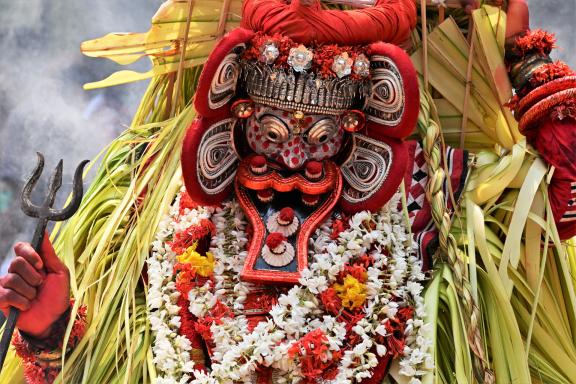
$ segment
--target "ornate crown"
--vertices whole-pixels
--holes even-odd
[[[333,45],[321,45],[311,48],[296,44],[286,37],[257,35],[253,40],[241,60],[242,76],[246,91],[253,101],[278,108],[300,110],[306,113],[339,115],[360,102],[369,94],[370,63],[360,48],[344,47]]]

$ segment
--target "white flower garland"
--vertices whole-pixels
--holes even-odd
[[[156,238],[152,245],[152,255],[147,259],[148,271],[148,301],[149,319],[154,338],[152,349],[154,357],[153,361],[160,374],[155,384],[184,384],[190,381],[194,366],[194,362],[190,358],[191,343],[186,337],[178,334],[181,325],[179,313],[180,307],[176,304],[180,294],[177,290],[174,280],[173,269],[176,262],[176,255],[167,243],[175,233],[185,230],[191,225],[197,224],[203,219],[210,219],[212,209],[202,208],[195,210],[186,210],[181,216],[179,211],[180,199],[180,194],[168,213],[160,223]]]
[[[338,367],[337,377],[329,383],[345,384],[371,377],[371,370],[379,363],[376,355],[385,356],[387,347],[374,343],[377,336],[387,336],[387,330],[381,317],[394,318],[400,306],[409,305],[414,308],[413,318],[407,321],[405,332],[405,346],[400,363],[400,373],[408,377],[411,384],[420,383],[420,378],[433,367],[433,360],[428,352],[431,342],[426,336],[424,300],[421,295],[424,276],[405,227],[403,215],[396,209],[399,199],[398,195],[377,214],[362,212],[353,216],[348,229],[341,233],[337,240],[331,240],[330,222],[324,223],[310,240],[311,264],[302,274],[300,284],[279,297],[278,302],[271,311],[269,321],[260,322],[250,333],[247,318],[242,314],[227,319],[221,325],[213,324],[211,330],[215,347],[212,352],[212,371],[208,373],[194,371],[187,355],[190,347],[171,335],[179,325],[179,317],[170,314],[179,312],[173,306],[178,297],[171,276],[175,255],[168,250],[163,240],[174,233],[176,217],[172,216],[160,230],[149,265],[157,273],[162,274],[162,278],[151,279],[149,296],[156,300],[149,307],[158,311],[151,318],[155,339],[153,350],[158,369],[166,375],[161,383],[181,383],[193,377],[192,383],[203,384],[240,382],[247,383],[254,382],[257,366],[271,367],[279,372],[277,382],[299,383],[302,375],[297,359],[290,357],[288,351],[303,336],[319,328],[327,337],[330,351],[340,351],[345,343],[346,333],[345,324],[323,311],[317,296],[336,282],[338,275],[349,261],[370,252],[374,264],[367,271],[365,316],[353,329],[361,341],[350,350],[345,350]],[[252,284],[240,282],[239,275],[245,261],[247,240],[245,218],[237,203],[230,202],[211,216],[217,230],[210,249],[215,259],[214,275],[216,283],[214,289],[208,285],[194,288],[189,292],[190,311],[201,318],[219,300],[236,312],[241,311]],[[193,215],[198,221],[209,216],[208,211],[193,211],[187,213],[185,221],[194,222],[188,215]],[[166,355],[171,346],[173,350],[172,362]],[[366,228],[367,221],[374,223],[374,228]],[[171,213],[179,210],[177,201]]]

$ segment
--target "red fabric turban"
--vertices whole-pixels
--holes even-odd
[[[308,1],[294,0],[289,4],[281,0],[246,0],[243,5],[242,27],[258,32],[263,32],[269,35],[280,33],[302,44],[308,44],[312,42],[345,45],[362,45],[380,41],[398,45],[407,40],[411,31],[415,26],[417,19],[415,2],[411,0],[378,0],[374,7],[358,10],[343,11],[322,9],[319,0]]]

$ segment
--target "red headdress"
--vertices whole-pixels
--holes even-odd
[[[365,45],[380,41],[398,45],[407,40],[416,23],[416,15],[415,2],[411,0],[378,0],[373,8],[349,11],[323,10],[318,0],[294,0],[289,4],[280,0],[248,0],[243,3],[243,12],[242,27],[250,30],[263,32],[269,35],[282,34],[301,44],[322,43],[344,45]]]
[[[293,42],[354,50],[363,50],[369,60],[370,72],[366,98],[359,100],[367,120],[364,130],[355,135],[354,150],[340,164],[344,178],[344,186],[340,204],[341,208],[350,213],[365,209],[377,210],[391,197],[400,183],[406,164],[406,149],[400,140],[410,134],[415,125],[419,109],[419,96],[417,76],[409,57],[400,47],[389,43],[398,43],[407,38],[416,20],[416,10],[412,0],[379,0],[374,7],[360,10],[342,11],[320,9],[319,1],[312,1],[310,6],[303,5],[303,1],[295,0],[290,4],[277,0],[248,0],[244,2],[242,27],[225,36],[208,59],[198,85],[195,104],[199,117],[190,129],[185,140],[182,162],[186,186],[193,199],[203,204],[217,204],[231,193],[239,160],[247,154],[238,139],[234,118],[230,112],[231,105],[239,94],[246,94],[246,72],[243,68],[243,56],[258,36],[282,36]]]

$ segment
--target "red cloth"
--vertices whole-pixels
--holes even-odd
[[[576,235],[576,220],[564,216],[571,213],[576,203],[572,184],[576,182],[576,120],[568,117],[562,120],[548,118],[534,128],[523,132],[526,136],[529,143],[535,147],[546,162],[556,168],[549,189],[549,199],[561,239],[567,239]]]
[[[556,167],[558,171],[565,172],[573,178],[576,178],[576,121],[571,118],[566,118],[562,120],[547,119],[533,129],[527,130],[523,132],[526,136],[528,141],[537,149],[546,162]]]
[[[263,32],[270,35],[280,33],[302,44],[308,44],[312,42],[345,45],[358,45],[367,44],[377,41],[382,41],[398,45],[407,40],[411,31],[416,26],[416,6],[414,0],[378,0],[374,7],[358,10],[347,11],[322,9],[318,0],[314,1],[308,6],[301,4],[301,0],[292,0],[291,5],[279,0],[246,0],[243,5],[242,27],[258,32]]]

